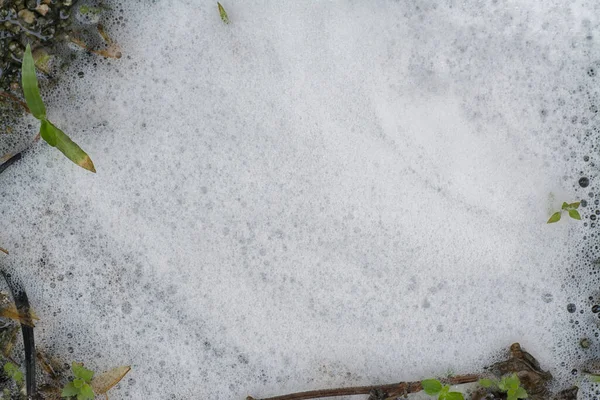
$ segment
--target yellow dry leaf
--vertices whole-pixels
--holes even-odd
[[[91,380],[91,386],[94,391],[97,395],[104,394],[113,387],[131,370],[131,366],[121,366],[117,367],[98,375]]]
[[[34,327],[35,325],[33,321],[39,319],[30,309],[29,313],[22,312],[17,309],[14,303],[9,303],[11,304],[3,305],[0,309],[0,317],[12,319],[18,321],[22,324],[27,326]]]

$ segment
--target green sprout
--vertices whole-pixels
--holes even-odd
[[[496,381],[489,379],[480,379],[479,382],[480,385],[485,388],[497,387],[501,391],[507,393],[507,400],[527,399],[528,395],[525,389],[521,385],[520,381],[517,375],[514,373],[511,375],[503,377],[500,381]]]
[[[217,2],[219,13],[222,20],[225,24],[229,24],[230,23],[228,15],[223,6],[218,2]]]
[[[437,396],[438,400],[464,400],[463,394],[459,392],[450,392],[450,385],[443,385],[439,380],[435,379],[426,379],[421,382],[423,389],[428,395],[433,396]]]
[[[75,379],[64,386],[61,396],[64,397],[76,397],[77,400],[94,400],[95,394],[90,384],[94,375],[94,372],[83,367],[83,363],[72,362],[72,369]]]
[[[50,146],[55,147],[76,164],[83,168],[92,172],[96,172],[91,158],[74,142],[61,130],[51,123],[46,116],[46,109],[40,94],[35,68],[30,45],[28,44],[23,57],[22,68],[22,87],[27,105],[32,115],[41,122],[40,135]]]
[[[6,362],[8,363],[4,364],[3,369],[6,375],[15,381],[18,385],[22,384],[23,380],[23,372],[19,369],[20,368],[11,362]]]
[[[562,206],[560,211],[553,213],[549,220],[547,222],[548,224],[558,222],[561,218],[563,211],[567,211],[569,216],[573,219],[577,220],[581,220],[581,216],[577,210],[580,204],[580,202],[569,203],[563,202]]]

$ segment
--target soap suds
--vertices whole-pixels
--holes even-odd
[[[514,341],[518,341],[565,385],[574,381],[570,371],[598,349],[596,321],[586,300],[599,280],[590,271],[593,254],[591,216],[596,208],[582,207],[583,223],[566,219],[550,226],[544,222],[564,201],[596,199],[598,77],[590,70],[599,68],[598,15],[589,4],[486,2],[437,3],[353,2],[320,3],[238,2],[224,4],[232,24],[222,24],[215,3],[183,1],[111,2],[114,18],[102,22],[122,47],[124,58],[114,61],[83,53],[67,72],[62,91],[49,94],[48,115],[91,155],[99,173],[87,175],[45,144],[3,173],[0,243],[12,252],[4,261],[24,283],[40,319],[36,334],[42,346],[99,371],[129,363],[134,369],[110,396],[116,399],[239,399],[326,387],[392,382],[478,370]],[[592,348],[579,359],[579,339],[584,333],[592,338]],[[583,175],[590,179],[590,186],[582,189],[578,182]],[[575,315],[566,311],[569,302],[578,306]]]

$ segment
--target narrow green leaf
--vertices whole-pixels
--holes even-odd
[[[495,383],[493,380],[485,378],[479,380],[479,385],[485,388],[487,388],[491,387],[495,385]]]
[[[222,20],[225,24],[229,24],[230,23],[227,12],[225,10],[223,6],[218,2],[217,1],[219,13]]]
[[[571,208],[575,208],[576,209],[580,206],[580,202],[576,202],[572,203],[569,205]]]
[[[516,391],[515,396],[519,399],[527,399],[528,397],[528,395],[526,391],[523,387],[518,387]]]
[[[569,204],[565,202],[563,202],[562,207],[561,206],[562,210],[567,210],[565,209],[569,208]]]
[[[41,120],[46,117],[46,110],[42,99],[40,93],[36,74],[34,61],[32,56],[30,44],[28,44],[22,60],[22,88],[27,105],[34,117]]]
[[[42,123],[42,131],[46,128],[48,132],[47,134],[49,138],[54,138],[54,146],[64,154],[68,158],[76,164],[85,169],[92,172],[96,172],[95,168],[91,159],[86,153],[61,130],[52,124],[50,121],[44,120]],[[52,143],[45,138],[43,132],[42,137],[52,145]]]
[[[448,392],[446,396],[446,400],[464,400],[464,397],[462,393],[458,392]]]
[[[428,379],[421,382],[423,389],[426,393],[430,395],[435,395],[442,391],[442,386],[441,382],[435,379]]]
[[[550,218],[547,222],[548,224],[558,222],[561,218],[561,212],[555,212]]]
[[[85,368],[82,363],[73,362],[72,365],[72,370],[74,375],[85,382],[88,383],[92,380],[94,373],[94,372]]]
[[[69,397],[77,395],[79,393],[79,389],[76,388],[73,384],[73,382],[68,382],[63,388],[61,395],[63,397]]]
[[[568,210],[569,215],[572,219],[581,220],[581,217],[578,211],[574,209],[569,209],[571,210]]]
[[[590,380],[591,381],[595,383],[600,383],[600,375],[593,374],[589,374],[587,375]]]
[[[45,119],[41,120],[40,135],[50,146],[55,147],[57,142],[56,132],[51,123]]]

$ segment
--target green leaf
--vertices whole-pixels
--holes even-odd
[[[494,381],[490,379],[485,378],[479,380],[479,385],[485,388],[487,388],[491,387],[495,385],[495,383]]]
[[[230,22],[227,13],[222,5],[218,2],[217,1],[219,13],[222,20],[225,24],[229,24]]]
[[[57,142],[56,130],[54,128],[53,130],[53,125],[48,121],[45,119],[41,120],[40,135],[50,146],[55,147]]]
[[[570,205],[568,204],[569,203],[563,202],[562,207],[561,206],[562,210],[564,210],[568,209]]]
[[[28,44],[23,57],[22,66],[22,88],[27,105],[34,117],[40,120],[46,118],[46,110],[42,99],[40,93],[36,74],[34,61],[32,56],[30,44]]]
[[[555,212],[550,218],[547,222],[548,224],[558,222],[561,218],[561,212]]]
[[[72,364],[72,370],[75,377],[79,378],[85,382],[85,383],[89,383],[92,379],[94,374],[94,372],[85,368],[84,368],[82,363],[78,363],[74,362]]]
[[[575,202],[573,203],[572,203],[569,205],[571,209],[572,208],[577,209],[579,207],[580,203],[581,202]]]
[[[41,136],[52,146],[54,146],[68,158],[76,164],[85,169],[92,172],[96,172],[94,165],[90,157],[74,142],[61,130],[55,126],[50,121],[44,120],[42,121]]]
[[[581,220],[581,217],[578,211],[574,209],[569,209],[568,212],[569,215],[572,219]]]
[[[23,381],[23,374],[19,367],[18,367],[14,364],[10,362],[7,362],[4,366],[3,368],[5,373],[15,381],[15,382],[20,383]]]
[[[527,399],[528,397],[528,395],[526,391],[523,387],[518,387],[515,394],[516,398],[521,399]]]
[[[520,381],[516,373],[513,373],[512,375],[506,378],[506,382],[509,387],[515,389],[517,389],[520,385]]]
[[[77,395],[79,393],[79,389],[76,388],[73,384],[73,382],[68,382],[63,388],[61,395],[63,397],[69,397]]]
[[[464,400],[463,394],[459,392],[448,392],[446,396],[446,400]]]
[[[600,375],[593,374],[589,374],[587,375],[590,380],[591,381],[595,383],[600,383]]]
[[[426,393],[430,395],[435,395],[442,391],[442,386],[441,382],[435,379],[428,379],[421,382],[423,389]]]
[[[90,385],[86,384],[80,389],[80,393],[76,396],[78,400],[94,400],[95,398],[95,394],[93,390]]]

